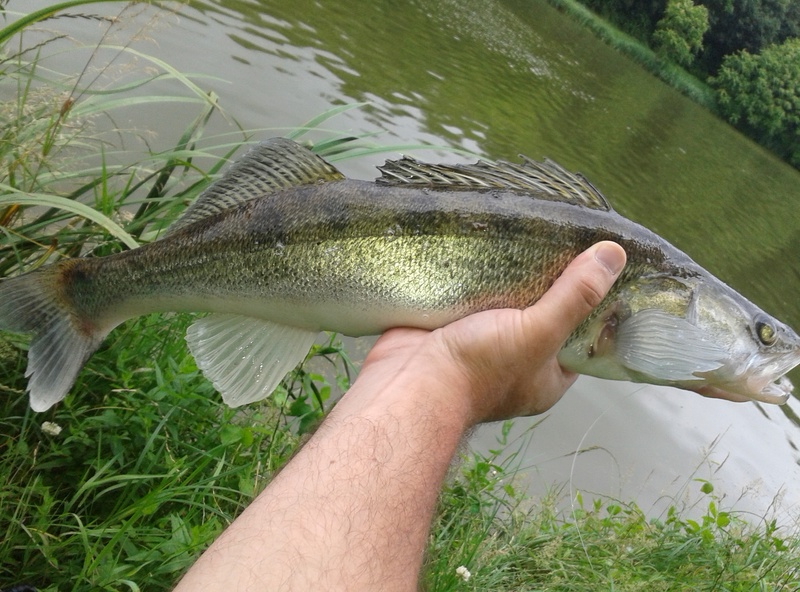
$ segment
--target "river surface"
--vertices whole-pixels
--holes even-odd
[[[607,195],[618,212],[656,231],[763,308],[794,327],[800,327],[800,269],[796,256],[800,234],[800,174],[596,39],[541,0],[350,1],[203,0],[164,18],[137,44],[181,70],[214,77],[196,79],[201,88],[215,92],[228,115],[260,139],[281,134],[336,105],[367,102],[325,123],[326,128],[377,134],[376,143],[395,145],[430,143],[496,159],[549,158],[585,175]],[[659,516],[672,501],[705,507],[697,479],[710,479],[726,505],[788,523],[800,514],[800,402],[795,398],[783,407],[713,401],[673,389],[583,378],[546,416],[516,422],[512,436],[522,479],[535,496],[559,486],[568,505],[576,492],[637,501],[646,512]],[[158,134],[149,140],[153,146],[169,147],[195,115],[184,105],[122,112],[116,121]],[[348,176],[374,178],[374,166],[397,152],[336,163]],[[77,18],[57,22],[78,37],[100,33],[105,26]],[[500,430],[495,424],[481,429],[471,443],[480,450],[491,449]],[[417,157],[460,163],[471,158],[450,151],[412,151]],[[142,7],[130,18],[129,37],[153,14]],[[234,129],[228,118],[214,118],[210,133],[225,134]]]

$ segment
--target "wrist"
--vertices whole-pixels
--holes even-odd
[[[464,433],[476,423],[473,386],[459,364],[453,360],[448,351],[443,355],[439,345],[427,340],[402,353],[390,348],[374,348],[349,391],[342,398],[331,415],[342,417],[349,415],[378,415],[389,413],[395,416],[406,417],[413,421],[421,416],[436,418],[441,424]]]

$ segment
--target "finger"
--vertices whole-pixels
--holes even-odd
[[[546,294],[528,311],[535,312],[535,319],[541,328],[543,322],[547,329],[545,333],[552,342],[560,346],[581,322],[598,306],[618,277],[626,262],[625,250],[618,244],[604,240],[583,252],[568,266]]]

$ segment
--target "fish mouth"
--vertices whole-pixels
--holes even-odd
[[[800,351],[795,350],[778,354],[753,356],[742,372],[741,370],[734,379],[720,384],[713,384],[714,380],[709,380],[710,384],[694,389],[698,393],[711,398],[719,398],[735,401],[757,401],[772,404],[782,405],[786,403],[792,394],[794,388],[792,382],[784,375],[800,363]]]

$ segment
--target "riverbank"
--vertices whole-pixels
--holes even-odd
[[[182,574],[295,452],[300,443],[303,409],[313,394],[329,387],[316,376],[293,375],[276,398],[243,411],[229,410],[199,373],[181,338],[192,317],[183,314],[166,321],[156,315],[128,323],[113,335],[108,347],[92,358],[73,396],[46,414],[34,414],[28,409],[22,376],[25,355],[0,347],[0,414],[0,477],[4,484],[0,497],[0,587],[26,583],[46,592],[64,590],[169,591]],[[800,541],[796,532],[777,527],[772,517],[753,517],[721,506],[709,482],[696,482],[696,488],[705,493],[705,509],[692,519],[677,501],[660,520],[648,519],[635,503],[609,499],[586,506],[578,493],[568,511],[557,510],[563,491],[556,490],[545,499],[532,499],[516,486],[518,468],[504,459],[502,443],[496,453],[469,455],[446,485],[432,529],[423,580],[425,589],[439,592],[471,590],[514,591],[524,589],[577,592],[703,590],[796,590],[800,585]],[[142,366],[142,361],[155,359],[159,364]]]
[[[555,491],[544,499],[531,500],[514,488],[514,468],[497,464],[497,455],[475,455],[466,460],[458,479],[446,487],[432,536],[427,581],[430,590],[484,590],[503,591],[532,590],[593,592],[603,590],[658,592],[684,590],[796,590],[800,583],[800,543],[795,532],[785,532],[768,517],[759,519],[722,508],[710,482],[698,480],[695,486],[706,495],[705,508],[695,519],[685,517],[686,508],[675,502],[661,519],[648,519],[636,503],[608,499],[586,506],[578,492],[568,512],[556,510],[559,492]],[[461,565],[472,575],[467,583],[458,575]]]
[[[635,38],[621,31],[613,25],[597,15],[576,0],[546,0],[553,6],[590,30],[599,38],[618,51],[629,57],[648,71],[689,98],[713,112],[718,113],[714,90],[704,82],[698,79],[679,66],[658,57],[654,51]]]

